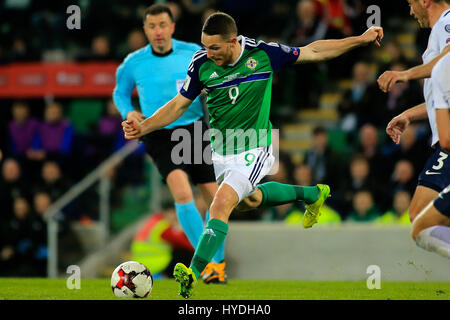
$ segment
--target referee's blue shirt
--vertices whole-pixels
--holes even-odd
[[[187,75],[187,69],[195,52],[201,48],[199,45],[172,39],[172,51],[169,55],[160,56],[153,54],[151,45],[150,44],[143,48],[129,54],[118,68],[116,74],[116,86],[113,93],[113,100],[124,120],[129,111],[135,110],[131,103],[131,96],[135,86],[137,89],[142,113],[147,117],[153,115],[156,111],[170,100],[175,97],[183,85]],[[198,96],[181,117],[164,128],[169,129],[181,126],[189,125],[203,117],[203,109]]]

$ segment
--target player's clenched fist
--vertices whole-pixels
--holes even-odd
[[[360,37],[363,43],[367,44],[374,43],[379,47],[381,46],[381,40],[382,40],[384,36],[383,29],[382,27],[372,26],[361,35]]]
[[[126,120],[121,123],[123,128],[124,134],[125,139],[129,140],[138,138],[142,136],[140,122],[135,119],[131,119],[133,120]]]

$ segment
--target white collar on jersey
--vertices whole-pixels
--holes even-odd
[[[246,39],[244,36],[240,35],[237,38],[238,41],[241,42],[241,52],[239,56],[233,63],[228,65],[228,66],[232,67],[235,66],[242,56],[243,55]]]

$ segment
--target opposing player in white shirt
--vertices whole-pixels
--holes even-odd
[[[416,217],[413,223],[412,230],[412,237],[416,241],[417,245],[429,251],[436,252],[445,257],[450,258],[450,184]],[[448,53],[436,64],[432,71],[433,99],[433,106],[435,110],[437,127],[439,138],[439,142],[445,153],[450,154],[450,53]]]
[[[412,121],[428,119],[432,130],[432,147],[436,150],[428,160],[419,176],[418,183],[409,208],[410,218],[412,222],[416,217],[450,182],[450,158],[439,144],[439,137],[437,128],[435,111],[433,105],[433,87],[430,79],[425,79],[424,90],[425,102],[409,109],[392,119],[387,126],[386,131],[395,143],[399,144],[401,135],[405,129]],[[425,28],[432,27],[427,49],[423,55],[423,64],[402,72],[388,71],[382,74],[378,80],[379,87],[385,92],[389,91],[395,83],[418,79],[429,78],[433,67],[450,49],[450,0],[408,0],[410,7],[410,12],[418,21],[421,27]]]

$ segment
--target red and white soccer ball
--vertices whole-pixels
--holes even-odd
[[[141,263],[134,261],[128,261],[121,264],[113,271],[111,279],[111,285],[114,295],[119,298],[145,298],[150,294],[153,286],[153,276],[147,267]]]

